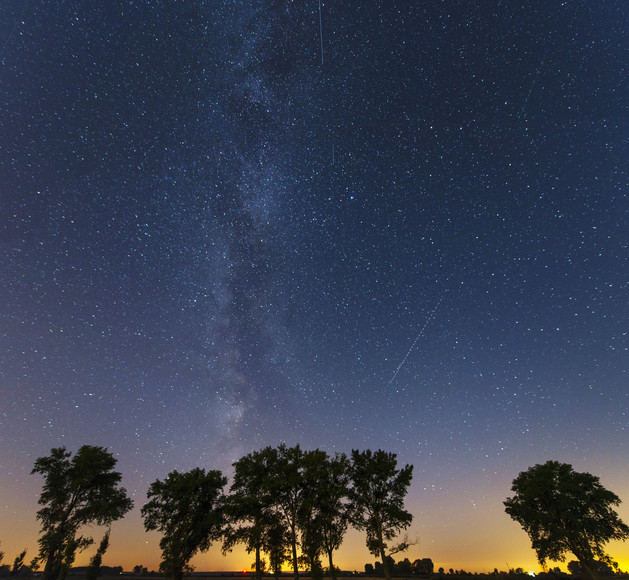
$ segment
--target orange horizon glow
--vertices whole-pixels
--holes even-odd
[[[507,520],[505,526],[498,530],[480,527],[473,533],[448,537],[449,533],[446,528],[445,534],[432,537],[425,532],[421,534],[419,544],[410,548],[408,552],[396,555],[395,560],[431,558],[437,571],[442,566],[447,574],[450,569],[476,573],[490,573],[495,569],[506,572],[510,569],[521,568],[525,571],[542,572],[542,566],[538,563],[527,536],[517,525]],[[137,565],[145,566],[150,571],[159,571],[161,553],[159,547],[160,535],[155,532],[144,532],[137,508],[127,519],[113,524],[110,547],[103,560],[103,566],[122,566],[123,570],[130,571]],[[3,564],[11,564],[14,558],[23,550],[27,550],[25,561],[29,562],[37,552],[37,540],[39,529],[34,517],[29,522],[17,517],[13,522],[3,517],[3,532],[0,538],[0,550],[5,553]],[[223,556],[220,542],[212,546],[208,552],[196,556],[191,563],[196,571],[221,572],[251,571],[254,556],[240,546]],[[340,570],[363,572],[365,563],[374,563],[377,559],[366,550],[363,533],[349,529],[345,541],[335,556],[335,564]],[[629,569],[629,546],[625,543],[613,542],[607,545],[607,551],[622,571]],[[96,547],[92,546],[77,556],[74,566],[86,566]],[[92,536],[97,544],[104,531],[102,527],[85,528],[85,533]],[[549,562],[547,568],[558,567],[564,571],[571,558],[563,562]],[[490,536],[499,539],[490,544]],[[282,570],[288,571],[291,566],[285,565]],[[10,528],[16,533],[6,534]]]
[[[504,511],[503,501],[509,494],[511,475],[507,474],[488,479],[451,481],[441,490],[419,486],[420,473],[409,490],[405,507],[414,515],[413,525],[408,529],[408,538],[418,538],[420,542],[405,553],[394,556],[395,560],[431,557],[436,571],[440,568],[482,573],[520,568],[526,571],[542,571],[527,535]],[[37,553],[40,528],[36,518],[40,488],[37,480],[24,473],[24,484],[17,487],[15,479],[5,473],[0,473],[0,549],[5,554],[3,564],[10,564],[21,551],[27,548],[26,563]],[[158,532],[145,532],[140,512],[145,496],[141,489],[130,489],[136,506],[125,518],[113,524],[110,545],[102,564],[109,566],[121,566],[128,571],[139,564],[157,572],[161,557]],[[223,556],[219,541],[208,552],[196,556],[191,562],[197,571],[239,571],[249,569],[255,558],[240,546]],[[363,572],[365,563],[374,563],[377,559],[367,551],[363,532],[349,529],[342,547],[334,556],[335,564],[342,570]],[[579,464],[567,456],[566,461],[578,464],[579,470],[602,474],[601,483],[623,499],[629,498],[629,482],[618,466],[622,464],[617,457],[599,461],[595,464]],[[621,570],[629,570],[629,542],[609,542],[605,550],[618,564]],[[84,534],[92,536],[97,544],[105,529],[94,526],[84,528]],[[86,565],[97,547],[93,546],[78,556],[75,565]],[[616,511],[624,522],[629,522],[629,501],[623,501]],[[563,563],[549,562],[548,567],[558,566],[565,571],[567,563],[574,558],[569,558]]]

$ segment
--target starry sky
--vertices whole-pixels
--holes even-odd
[[[103,445],[114,454],[137,509],[115,526],[105,564],[158,568],[158,536],[144,533],[139,513],[149,483],[175,469],[220,469],[229,477],[232,462],[253,450],[283,442],[329,452],[383,448],[416,467],[406,506],[416,517],[410,533],[420,539],[407,556],[432,558],[437,567],[482,571],[512,567],[538,568],[527,537],[501,506],[516,475],[532,465],[554,458],[601,477],[601,482],[628,503],[629,415],[629,226],[628,3],[623,0],[444,1],[182,0],[0,1],[0,543],[9,560],[25,547],[36,552],[39,476],[30,475],[34,460],[57,446]],[[199,570],[248,568],[251,556],[213,551],[194,560]],[[358,569],[371,560],[360,534],[351,533],[337,559],[341,568]],[[629,546],[612,544],[610,554],[629,569]]]

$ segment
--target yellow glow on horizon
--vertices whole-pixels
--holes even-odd
[[[396,561],[407,557],[411,560],[428,557],[433,560],[435,567],[481,573],[520,567],[526,570],[541,571],[527,536],[518,525],[505,515],[501,500],[505,495],[503,482],[494,483],[496,490],[489,490],[468,481],[451,487],[448,494],[437,497],[416,488],[409,495],[408,510],[415,514],[415,523],[409,531],[409,537],[419,536],[419,544],[412,547],[407,553],[398,555]],[[38,493],[14,486],[0,485],[3,495],[0,504],[0,519],[3,523],[0,548],[5,554],[4,563],[10,563],[22,550],[27,549],[26,562],[38,552],[39,525],[36,519]],[[136,500],[136,508],[122,520],[113,524],[110,547],[104,558],[104,564],[130,570],[137,565],[145,566],[150,570],[158,570],[160,562],[159,533],[145,533],[139,509],[143,502]],[[255,557],[240,546],[223,556],[219,542],[208,552],[195,557],[192,563],[198,571],[235,571],[248,570]],[[335,564],[344,571],[363,571],[365,563],[372,563],[377,559],[366,550],[363,533],[350,529],[341,548],[335,555]],[[605,549],[624,571],[629,570],[629,542],[610,542]],[[622,473],[611,473],[602,481],[605,486],[615,491],[620,497],[629,498],[629,487]],[[86,565],[96,549],[92,546],[77,557],[76,565]],[[618,514],[625,522],[629,521],[629,502],[619,505]],[[92,527],[85,530],[98,541],[104,532],[102,528]],[[548,563],[551,568],[557,566],[566,571],[566,563]],[[6,483],[0,473],[0,484]]]
[[[468,537],[453,537],[451,547],[442,545],[416,546],[410,549],[408,553],[398,555],[396,561],[408,557],[411,561],[417,558],[429,557],[433,560],[436,570],[442,566],[447,573],[450,568],[469,572],[490,573],[496,568],[501,571],[520,567],[527,571],[539,572],[542,568],[538,563],[526,536],[522,534],[524,540],[512,546],[508,552],[496,549],[496,545],[488,544],[483,550],[478,547],[486,537],[479,529],[481,543],[477,544]],[[160,561],[159,535],[136,529],[130,535],[119,523],[114,524],[110,549],[105,556],[103,564],[110,566],[122,566],[125,571],[131,571],[135,565],[144,565],[150,570],[158,570]],[[253,554],[249,554],[240,546],[224,556],[219,543],[206,552],[195,557],[191,563],[197,571],[249,571],[254,559]],[[343,546],[335,556],[335,563],[341,570],[363,572],[365,563],[373,563],[377,558],[367,552],[362,534],[351,530]],[[23,537],[12,536],[0,538],[2,550],[5,554],[5,563],[10,563],[17,554],[26,548],[28,562],[37,552],[36,534],[31,541],[25,542]],[[629,568],[629,546],[619,542],[608,545],[608,552],[624,572]],[[87,565],[94,550],[94,546],[77,556],[76,566]],[[548,563],[549,568],[559,567],[565,571],[569,559],[564,563]],[[102,530],[94,528],[90,531],[95,539],[99,538]],[[285,565],[283,569],[288,571],[291,566]]]

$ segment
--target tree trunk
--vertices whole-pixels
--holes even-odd
[[[385,554],[384,547],[382,543],[380,545],[380,550],[385,580],[391,580],[392,576],[391,575],[391,571],[389,567],[389,564],[387,556]]]
[[[183,569],[171,563],[164,569],[163,568],[165,577],[171,580],[182,580],[183,576]]]
[[[379,519],[377,519],[377,537],[379,549],[382,561],[383,569],[385,577],[385,580],[391,580],[391,571],[389,567],[388,559],[385,553],[384,538],[383,540],[382,530]]]
[[[261,580],[262,576],[261,563],[260,548],[259,543],[256,547],[255,551],[256,555],[255,568],[256,579]]]
[[[293,533],[292,542],[292,554],[294,573],[294,578],[295,580],[299,580],[298,560],[296,542],[296,537],[295,533]]]
[[[589,580],[599,580],[599,579],[594,569],[593,562],[591,561],[582,561],[581,564],[583,572],[583,576]]]
[[[328,554],[328,555],[330,575],[333,580],[337,580],[336,570],[333,563],[333,551],[329,549]]]
[[[43,580],[58,580],[61,570],[57,557],[56,550],[53,549],[49,554],[43,571],[42,576]]]

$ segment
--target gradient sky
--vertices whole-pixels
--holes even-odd
[[[0,540],[8,561],[26,546],[33,557],[39,529],[35,517],[41,478],[29,474],[35,459],[57,446],[103,445],[113,453],[137,508],[114,528],[106,564],[159,566],[158,536],[145,534],[139,515],[149,483],[175,469],[220,469],[229,476],[232,462],[253,450],[283,442],[331,452],[383,448],[416,467],[407,503],[420,541],[407,556],[432,558],[436,565],[478,571],[518,567],[539,569],[527,537],[501,506],[516,475],[530,466],[553,458],[594,474],[623,500],[620,515],[629,521],[629,228],[628,3],[624,0],[349,1],[317,0],[184,1],[2,0],[0,11]],[[372,557],[354,532],[337,557],[340,567],[360,570]],[[252,557],[237,553],[224,559],[215,549],[194,561],[199,569],[236,569],[249,566]],[[629,569],[629,545],[610,547],[610,553]]]

